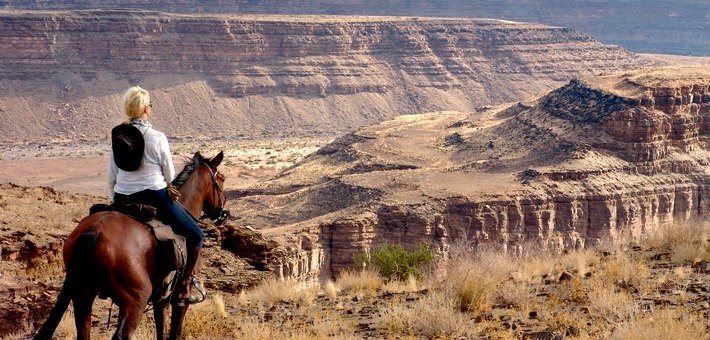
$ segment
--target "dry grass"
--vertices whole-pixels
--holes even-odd
[[[336,285],[332,280],[327,280],[327,281],[324,286],[324,290],[329,298],[333,299],[337,297],[337,292],[338,294],[339,289]]]
[[[360,294],[371,295],[376,293],[383,285],[383,279],[375,271],[365,270],[360,271],[347,271],[341,274],[337,281],[336,281],[341,290],[355,294]]]
[[[647,247],[671,252],[672,257],[676,257],[674,262],[679,263],[689,260],[698,260],[702,259],[709,260],[707,248],[708,246],[708,237],[710,230],[710,223],[702,221],[687,221],[689,222],[679,223],[673,225],[665,226],[654,232],[648,235],[644,243]]]
[[[55,336],[65,338],[76,338],[77,332],[75,325],[73,312],[70,310],[65,313],[60,322],[55,332]]]
[[[231,317],[225,309],[224,302],[222,296],[217,294],[212,296],[204,302],[191,307],[186,317],[183,329],[185,337],[204,338],[211,338],[222,337],[226,334],[230,334],[232,329],[239,326],[241,322],[239,318]]]
[[[699,240],[697,242],[676,244],[671,249],[671,261],[675,264],[689,264],[699,262],[703,260],[708,260],[710,257],[707,250],[707,243]]]
[[[414,292],[418,291],[419,287],[419,282],[416,277],[410,275],[406,281],[393,280],[386,283],[382,286],[382,290],[386,292]]]
[[[615,283],[623,283],[624,285],[634,287],[638,289],[645,290],[650,289],[647,283],[651,275],[651,270],[647,262],[643,259],[634,259],[630,258],[627,252],[617,252],[602,261],[599,276],[608,282]]]
[[[226,301],[219,295],[215,295],[212,299],[192,307],[185,321],[184,333],[186,337],[198,339],[207,338],[237,338],[260,339],[283,338],[292,338],[301,332],[315,334],[319,332],[309,328],[307,329],[295,322],[289,327],[278,327],[278,325],[271,324],[260,315],[245,314],[241,312],[229,313],[224,305],[232,301]],[[275,285],[271,282],[266,288],[257,289],[247,294],[247,299],[256,303],[267,303],[274,301],[273,303],[281,303],[285,296],[296,299],[302,300],[305,294],[291,286],[283,285]],[[289,291],[288,292],[269,297],[265,296],[273,293],[277,286]],[[303,313],[306,313],[307,306],[303,306]],[[308,292],[312,292],[311,288],[306,290]],[[279,300],[275,301],[277,295]],[[253,306],[249,308],[259,308]]]
[[[612,334],[610,339],[628,340],[667,339],[708,339],[706,320],[685,311],[677,310],[670,310],[666,309],[653,312],[620,325]]]
[[[280,280],[275,278],[266,281],[246,293],[246,300],[253,304],[261,304],[272,305],[277,302],[282,301],[300,299],[300,295],[296,289],[299,283],[288,280]]]
[[[409,307],[401,305],[396,305],[384,311],[378,323],[392,335],[397,336],[423,336],[427,338],[454,338],[475,335],[476,323],[464,314],[459,312],[460,303],[456,301],[456,297],[444,291],[437,291],[425,296]]]
[[[495,305],[524,312],[530,311],[533,307],[532,303],[534,296],[534,289],[532,285],[522,282],[519,283],[512,281],[507,281],[498,286],[493,294],[493,301]]]
[[[601,286],[589,291],[588,296],[588,302],[590,313],[597,315],[604,316],[615,323],[630,320],[639,313],[639,309],[631,295],[625,291],[616,288],[611,286]]]
[[[553,254],[528,245],[512,256],[493,248],[463,246],[452,249],[450,258],[440,263],[438,275],[433,272],[421,282],[412,276],[405,281],[384,282],[374,271],[345,271],[336,281],[328,280],[321,286],[306,286],[302,283],[271,279],[254,288],[229,296],[213,293],[206,302],[192,307],[185,320],[185,336],[189,339],[217,338],[280,339],[344,339],[369,337],[388,338],[475,338],[483,336],[498,339],[521,339],[531,330],[575,339],[707,339],[707,322],[695,306],[699,298],[686,291],[687,286],[703,280],[681,249],[694,256],[708,252],[702,227],[678,227],[675,232],[660,232],[640,243],[610,246],[608,250],[592,249]],[[76,336],[71,315],[67,313],[56,335],[61,338]],[[133,339],[149,339],[155,337],[152,325],[146,319]],[[671,251],[686,259],[680,262],[672,258]],[[363,329],[376,329],[376,333],[358,333]],[[104,332],[96,336],[100,339],[110,337]],[[666,260],[658,260],[658,254],[666,254]],[[370,308],[375,312],[362,314]]]

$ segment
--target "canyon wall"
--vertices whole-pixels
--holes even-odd
[[[402,114],[444,110],[472,110],[479,106],[515,100],[552,89],[575,77],[643,66],[648,63],[619,47],[607,46],[574,29],[482,19],[417,19],[397,17],[302,17],[207,15],[192,16],[135,10],[64,11],[0,11],[0,89],[5,94],[0,100],[0,118],[3,133],[0,142],[24,140],[99,139],[122,118],[117,109],[120,93],[130,85],[139,84],[153,92],[157,122],[169,136],[253,136],[339,134]]]
[[[343,218],[295,233],[288,239],[289,249],[279,254],[272,265],[276,276],[305,281],[332,278],[354,266],[353,260],[356,255],[370,252],[374,246],[385,244],[400,244],[411,250],[424,243],[440,254],[447,254],[453,244],[466,244],[474,247],[487,244],[499,247],[514,255],[533,249],[557,252],[567,249],[578,249],[612,244],[616,240],[638,240],[661,227],[678,223],[692,223],[710,218],[710,179],[704,178],[698,183],[689,183],[660,185],[656,182],[634,184],[654,186],[645,192],[627,192],[623,190],[602,194],[591,191],[564,197],[520,197],[494,201],[465,198],[452,198],[436,208],[402,204],[381,207],[376,213],[361,214],[356,218]]]
[[[369,251],[378,244],[393,243],[413,248],[424,243],[445,255],[455,243],[471,246],[494,245],[518,254],[531,247],[554,251],[607,245],[618,240],[638,240],[661,228],[710,219],[710,128],[710,70],[706,67],[638,71],[574,81],[534,101],[488,108],[475,113],[405,116],[357,132],[343,138],[250,193],[241,193],[249,204],[268,201],[278,219],[266,220],[251,215],[239,196],[232,203],[244,212],[244,222],[261,228],[266,234],[275,225],[280,233],[290,229],[290,256],[283,256],[277,267],[277,274],[301,279],[328,278],[352,267],[353,255]],[[335,210],[326,207],[329,200],[339,201],[338,182],[359,188],[359,199]],[[312,203],[312,210],[322,212],[305,217],[290,214],[295,196]]]
[[[540,23],[557,26],[572,27],[589,34],[608,44],[617,44],[636,52],[710,56],[710,38],[707,33],[709,10],[706,2],[697,0],[666,1],[654,0],[601,1],[511,0],[482,0],[476,1],[438,0],[405,0],[385,1],[363,0],[315,0],[305,1],[283,0],[200,1],[194,0],[170,1],[126,0],[118,1],[90,0],[25,1],[15,0],[0,1],[0,9],[84,9],[107,8],[139,8],[160,11],[187,13],[281,14],[375,15],[464,17],[477,18],[491,18]]]

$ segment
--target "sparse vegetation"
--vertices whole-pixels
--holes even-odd
[[[330,140],[298,138],[300,139],[256,140],[251,141],[238,139],[230,140],[192,141],[176,137],[171,140],[171,150],[177,164],[181,157],[189,158],[198,150],[207,155],[212,155],[221,150],[225,152],[225,161],[222,166],[229,168],[242,167],[250,169],[258,169],[262,168],[281,169],[289,167],[315,151]],[[0,160],[18,160],[31,158],[40,159],[73,158],[101,157],[107,155],[108,145],[102,141],[95,142],[85,142],[79,145],[74,143],[47,145],[30,144],[13,146],[12,148],[0,148]]]
[[[379,274],[384,279],[388,281],[392,280],[405,281],[412,276],[418,279],[422,278],[424,274],[422,268],[422,266],[433,261],[435,257],[434,252],[425,245],[420,245],[413,251],[407,250],[403,245],[395,245],[385,244],[376,247],[373,249],[371,258],[364,253],[354,255],[353,260],[356,268],[366,268],[373,267]]]
[[[299,282],[270,279],[257,286],[234,295],[211,292],[209,300],[192,308],[186,319],[185,335],[189,338],[311,339],[390,338],[474,338],[484,336],[503,339],[520,339],[533,334],[585,339],[634,339],[707,338],[707,315],[710,311],[702,297],[693,293],[706,274],[689,261],[673,261],[666,250],[680,249],[682,244],[693,244],[691,253],[704,254],[708,251],[704,224],[687,229],[679,229],[680,235],[663,230],[641,242],[615,245],[612,249],[589,249],[556,254],[543,251],[535,246],[525,246],[513,256],[497,247],[469,246],[464,243],[453,245],[447,257],[432,271],[396,271],[378,271],[375,260],[365,268],[343,271],[336,279],[324,282],[322,287]],[[425,246],[409,252],[400,246],[389,245],[373,249],[373,259],[387,264],[408,262],[412,268],[433,258]],[[154,331],[148,315],[134,338],[147,339],[154,337]],[[73,323],[68,312],[56,335],[72,337]],[[98,330],[100,338],[108,338],[108,330]],[[20,339],[22,334],[8,335],[8,339]],[[413,274],[400,281],[403,272]],[[359,261],[367,258],[360,254]]]
[[[354,293],[355,294],[366,294],[373,295],[382,287],[383,281],[379,274],[370,270],[363,270],[359,271],[347,271],[343,272],[337,281],[337,285],[342,290]]]
[[[638,340],[653,339],[708,339],[708,330],[706,321],[703,317],[689,311],[668,309],[660,309],[646,314],[636,319],[629,320],[619,325],[619,327],[612,332],[610,339]]]
[[[272,279],[235,294],[212,290],[208,301],[193,307],[186,318],[186,337],[191,338],[309,339],[314,338],[475,338],[484,336],[506,339],[518,339],[534,333],[585,339],[689,338],[706,339],[709,328],[706,321],[710,311],[706,298],[709,251],[708,237],[709,223],[690,222],[666,227],[640,238],[606,244],[599,247],[556,253],[532,244],[510,249],[462,241],[449,246],[447,254],[434,263],[433,251],[423,245],[412,250],[399,245],[384,245],[355,256],[353,270],[337,273],[334,280],[322,282],[322,286]],[[84,216],[85,209],[71,202],[85,197],[62,195],[50,189],[35,188],[29,189],[18,188],[13,202],[27,207],[34,219],[51,228],[58,228]],[[62,265],[41,255],[23,263],[22,278],[47,285],[62,274]],[[13,223],[5,233],[31,240],[38,228],[25,219]],[[94,330],[96,339],[110,338],[117,313],[114,309],[110,327],[103,326],[106,313],[94,318],[103,324]],[[73,337],[75,332],[71,314],[67,312],[57,333],[57,337]],[[155,336],[149,312],[134,339],[149,339]],[[2,336],[9,339],[25,338],[33,327],[28,324],[22,331]],[[103,311],[109,310],[109,301],[98,301]],[[3,192],[3,205],[13,195]],[[14,275],[6,270],[4,280]],[[3,252],[3,266],[8,256]]]

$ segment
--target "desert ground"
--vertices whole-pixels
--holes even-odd
[[[109,147],[108,141],[104,143],[98,142],[87,142],[56,144],[36,144],[0,145],[0,158],[2,162],[0,169],[0,183],[12,183],[25,186],[49,186],[57,189],[75,193],[82,193],[100,196],[106,193],[107,152]],[[178,172],[189,158],[198,150],[205,156],[210,157],[221,151],[225,151],[225,160],[221,169],[229,179],[225,184],[225,190],[247,186],[261,179],[267,178],[288,167],[330,141],[322,138],[301,138],[299,139],[284,139],[245,141],[234,141],[220,140],[197,142],[185,142],[177,141],[171,142],[171,150],[174,156],[175,167]]]

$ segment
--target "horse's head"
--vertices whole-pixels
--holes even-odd
[[[198,150],[193,157],[191,162],[187,164],[183,170],[172,183],[181,191],[181,202],[192,214],[204,212],[199,219],[208,218],[214,221],[218,225],[223,223],[229,216],[229,212],[224,209],[226,201],[223,187],[225,178],[223,174],[219,172],[217,168],[223,159],[223,152],[221,151],[215,156],[209,159],[202,156]]]
[[[212,195],[208,195],[203,205],[204,217],[214,220],[216,225],[222,224],[229,216],[229,212],[224,209],[226,200],[223,188],[225,179],[225,176],[216,169],[223,160],[223,153],[221,150],[217,155],[210,159],[200,162],[209,170],[212,186],[211,184]],[[198,151],[195,155],[194,158],[202,157]]]

